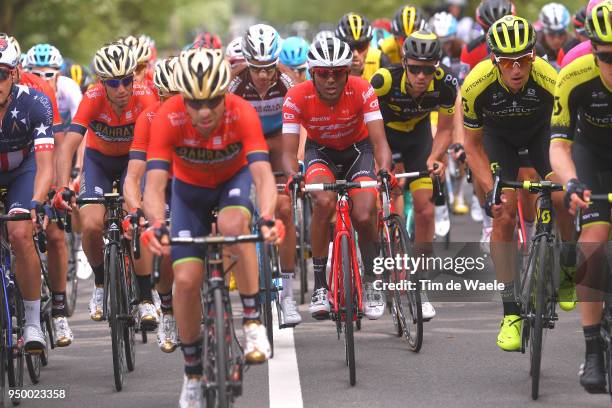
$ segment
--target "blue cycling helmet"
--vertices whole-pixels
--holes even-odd
[[[282,46],[282,41],[277,31],[271,26],[264,24],[257,24],[248,28],[243,37],[242,44],[242,52],[247,61],[268,62],[272,64],[277,63]]]
[[[378,49],[381,42],[392,35],[391,33],[386,30],[382,28],[373,28],[373,33],[372,31],[373,36],[371,41],[370,43],[371,47]]]
[[[302,38],[297,36],[287,38],[283,42],[281,52],[279,57],[282,64],[291,67],[301,66],[307,62],[307,57],[309,48],[309,44]]]
[[[63,59],[58,49],[52,45],[48,44],[39,44],[32,47],[26,54],[25,65],[26,68],[41,67],[47,67],[59,69],[63,66]]]
[[[542,25],[543,31],[546,33],[555,33],[567,31],[571,19],[569,11],[565,6],[559,3],[548,3],[542,7],[539,15],[539,19]]]

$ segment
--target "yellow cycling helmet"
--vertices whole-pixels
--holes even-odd
[[[600,44],[612,44],[612,1],[608,0],[597,5],[593,8],[590,14],[586,17],[585,27],[587,35],[593,42]]]
[[[506,55],[524,54],[533,50],[536,42],[536,34],[532,25],[524,18],[511,15],[506,15],[493,23],[487,33],[487,44],[492,53],[497,56]]]
[[[423,12],[415,6],[411,5],[407,5],[401,7],[396,13],[392,21],[391,28],[394,35],[398,37],[408,37],[412,32],[420,30],[424,26],[425,20]]]
[[[84,74],[82,66],[79,64],[72,64],[70,67],[70,75],[73,80],[81,87],[84,79]]]
[[[224,57],[221,50],[201,48],[196,48],[182,51],[174,68],[174,82],[179,92],[187,99],[211,99],[225,94],[228,88],[231,78],[231,72],[229,63]]]
[[[344,15],[339,22],[336,29],[336,37],[350,44],[367,42],[369,43],[373,35],[371,25],[367,18],[359,14],[351,12]]]

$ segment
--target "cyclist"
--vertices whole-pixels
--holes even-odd
[[[230,77],[230,67],[220,50],[198,48],[182,52],[175,68],[174,78],[182,96],[174,96],[160,107],[152,124],[147,166],[147,178],[144,197],[145,209],[149,222],[154,224],[143,236],[151,251],[158,255],[163,252],[156,235],[168,234],[165,227],[165,192],[171,162],[173,171],[171,220],[172,237],[209,235],[213,209],[218,206],[217,227],[221,234],[234,236],[248,233],[254,207],[250,199],[251,183],[256,185],[262,233],[268,241],[275,241],[282,236],[282,222],[272,220],[277,195],[275,182],[268,159],[268,150],[257,113],[250,104],[238,96],[227,93]],[[179,329],[185,361],[185,376],[179,406],[184,407],[202,407],[202,353],[200,292],[204,275],[202,254],[197,246],[176,246],[171,249],[174,273],[174,311]],[[244,309],[243,324],[245,335],[245,357],[248,364],[263,363],[271,354],[265,328],[260,321],[259,289],[256,252],[253,243],[227,247],[238,259],[236,278]]]
[[[405,5],[398,9],[392,21],[391,31],[393,36],[383,40],[380,44],[380,49],[386,56],[391,64],[396,64],[401,63],[402,58],[401,53],[403,43],[407,37],[414,31],[420,30],[426,24],[425,15],[420,9],[413,5]]]
[[[494,216],[491,253],[499,283],[503,282],[505,286],[501,292],[504,316],[496,343],[504,351],[514,351],[521,347],[521,326],[520,309],[514,298],[514,272],[516,268],[516,245],[513,244],[517,209],[515,190],[504,190],[501,205],[492,204],[492,193],[493,181],[490,172],[500,166],[502,180],[517,180],[520,162],[519,152],[527,146],[529,157],[541,179],[552,177],[548,154],[550,127],[550,117],[553,107],[553,94],[557,73],[551,65],[535,54],[535,31],[532,25],[523,18],[508,15],[495,22],[487,33],[487,43],[492,51],[491,59],[482,62],[468,75],[461,89],[462,95],[465,131],[465,148],[474,177],[482,188],[487,191],[485,208],[488,215]],[[575,292],[568,269],[572,266],[564,255],[561,261],[564,276],[559,292],[560,306],[563,310],[572,310],[575,306]],[[568,242],[572,234],[571,220],[563,206],[560,193],[553,193],[553,199],[562,238]],[[569,249],[564,246],[564,254]]]
[[[346,14],[340,19],[335,32],[336,37],[345,42],[351,47],[353,57],[350,74],[361,77],[368,81],[380,66],[387,65],[390,63],[379,49],[369,46],[373,36],[371,26],[368,20],[363,16],[352,12]]]
[[[563,59],[568,52],[575,47],[584,41],[588,41],[588,37],[586,36],[584,24],[585,24],[587,6],[585,5],[578,10],[572,17],[572,24],[574,28],[574,36],[568,38],[568,39],[559,51],[557,56],[557,60],[556,62],[559,67],[559,69],[563,67],[562,63]]]
[[[242,50],[247,62],[248,68],[239,73],[237,77],[233,79],[229,86],[228,91],[245,99],[255,108],[259,116],[269,150],[269,157],[273,171],[278,172],[282,171],[282,161],[283,147],[281,135],[282,123],[282,111],[283,99],[293,84],[289,76],[279,71],[278,62],[281,51],[281,39],[278,33],[273,27],[263,24],[257,24],[249,28],[243,37],[242,44]],[[279,195],[277,202],[277,216],[287,227],[287,238],[280,247],[282,286],[281,306],[284,323],[294,325],[301,323],[301,316],[297,311],[293,296],[293,286],[296,237],[291,208],[291,203],[288,195]]]
[[[293,36],[285,39],[282,44],[282,48],[279,57],[280,63],[284,65],[288,68],[293,71],[294,75],[293,78],[294,82],[299,83],[303,82],[307,79],[310,79],[307,70],[307,56],[309,45],[302,37]]]
[[[476,24],[473,18],[464,15],[467,2],[466,0],[445,0],[446,11],[454,17],[457,21],[457,37],[463,42],[468,42],[472,39],[474,28]]]
[[[178,92],[173,79],[173,71],[178,59],[177,57],[161,60],[156,65],[154,71],[154,82],[160,97],[160,102],[150,106],[139,115],[134,128],[134,139],[130,147],[130,158],[124,184],[124,196],[126,205],[131,209],[124,222],[124,231],[130,231],[132,219],[139,222],[143,216],[141,187],[146,169],[146,158],[151,132],[151,124],[162,103]],[[161,302],[161,320],[157,335],[158,345],[163,352],[169,353],[174,351],[178,344],[176,329],[176,321],[173,314],[172,301],[172,268],[170,262],[163,262],[161,278],[157,288]],[[152,260],[146,248],[143,248],[137,266],[150,269]],[[169,184],[166,193],[166,203],[170,205],[171,190]],[[153,319],[150,323],[154,323]]]
[[[237,73],[243,70],[246,66],[246,62],[244,56],[242,52],[242,37],[237,37],[227,45],[225,54],[230,64],[232,72],[232,78],[234,78]]]
[[[136,67],[134,71],[134,81],[143,83],[150,88],[153,94],[156,94],[156,90],[152,80],[152,71],[149,67],[153,50],[153,46],[151,38],[145,35],[134,36],[130,35],[119,40],[118,42],[130,47],[136,61]]]
[[[42,203],[46,200],[53,176],[53,158],[54,138],[52,132],[53,111],[49,98],[42,93],[30,87],[17,83],[17,67],[20,55],[16,48],[6,35],[0,35],[0,130],[2,134],[2,140],[0,144],[0,185],[7,190],[4,207],[8,213],[31,213],[32,222],[11,222],[7,224],[8,238],[15,255],[14,267],[21,294],[24,300],[25,318],[24,339],[26,352],[43,353],[46,347],[46,339],[40,327],[40,315],[41,275],[39,261],[32,238],[33,231],[43,227],[37,223],[38,214],[46,214]]]
[[[557,59],[562,48],[568,39],[568,30],[570,22],[570,14],[568,10],[564,5],[557,3],[548,3],[542,7],[539,16],[539,21],[542,27],[540,38],[536,46],[536,54],[547,60],[558,70]]]
[[[592,52],[592,48],[590,40],[588,38],[568,51],[564,56],[561,63],[561,67],[564,67],[574,60],[581,56],[593,53]],[[586,15],[590,14],[593,8],[597,5],[603,2],[603,0],[590,0],[586,8]]]
[[[306,129],[308,136],[305,147],[306,183],[334,182],[337,178],[355,181],[375,179],[375,159],[382,176],[391,168],[391,154],[385,137],[383,120],[374,90],[365,79],[348,75],[353,58],[350,46],[337,38],[312,42],[307,59],[312,80],[301,83],[288,91],[283,107],[283,163],[286,174],[291,175],[287,185],[301,181],[296,178],[300,125]],[[376,222],[376,204],[377,194],[375,189],[351,190],[352,206],[352,219],[359,236],[359,241],[365,272],[365,292],[364,311],[367,318],[378,319],[384,311],[384,301],[379,293],[374,293],[372,268],[374,259],[381,252]],[[328,319],[330,308],[327,282],[325,277],[329,242],[330,221],[335,210],[336,197],[333,192],[313,192],[313,219],[318,221],[311,224],[311,239],[315,285],[309,309],[315,319]]]
[[[215,34],[208,32],[203,32],[195,36],[194,42],[188,48],[201,48],[218,49],[222,49],[222,42],[219,36]]]
[[[94,57],[94,71],[100,79],[99,83],[86,92],[63,142],[59,148],[57,164],[57,176],[59,189],[54,200],[56,208],[71,210],[70,204],[63,200],[62,195],[64,191],[70,192],[69,185],[72,157],[86,134],[86,148],[84,153],[80,197],[99,197],[112,192],[112,185],[115,180],[120,180],[119,190],[121,191],[127,168],[129,148],[133,138],[134,124],[138,115],[148,107],[156,103],[156,99],[147,86],[134,82],[134,71],[136,67],[136,59],[129,47],[120,43],[112,43],[99,48]],[[101,321],[104,293],[103,235],[105,208],[100,205],[84,205],[79,210],[82,227],[82,246],[93,271],[95,287],[89,305],[91,320]],[[157,320],[157,312],[150,297],[151,292],[149,275],[139,267],[136,271],[139,290],[142,297],[139,307],[140,324]]]
[[[409,35],[404,42],[402,64],[379,69],[372,78],[371,83],[379,99],[388,142],[393,153],[400,153],[405,171],[412,172],[428,169],[438,175],[443,174],[444,167],[442,160],[451,141],[458,83],[457,79],[447,67],[439,65],[442,55],[441,45],[437,35],[425,30],[419,30]],[[431,201],[433,186],[431,177],[424,177],[410,181],[409,186],[413,199],[415,226],[415,238],[418,253],[432,254],[431,242],[434,234],[434,206]],[[423,318],[429,320],[435,316],[435,310],[423,294]],[[433,140],[430,117],[431,112],[440,112],[436,135]],[[433,171],[434,164],[440,167]]]
[[[64,58],[64,63],[62,71],[62,75],[70,78],[78,84],[83,94],[89,87],[93,85],[94,80],[88,67],[77,63],[71,62]]]
[[[586,32],[592,43],[592,53],[578,58],[561,70],[555,92],[556,103],[552,118],[552,139],[550,145],[550,158],[553,169],[566,186],[566,204],[571,206],[570,210],[573,214],[577,207],[582,208],[581,220],[582,230],[579,240],[582,255],[586,261],[580,263],[579,274],[582,278],[578,290],[582,325],[586,344],[585,362],[581,370],[580,383],[590,393],[606,392],[606,380],[604,354],[605,346],[601,335],[602,293],[606,291],[605,280],[608,269],[605,263],[605,243],[609,240],[610,228],[610,205],[606,203],[588,203],[591,193],[604,194],[612,191],[611,178],[612,173],[609,137],[612,131],[612,2],[608,0],[594,7],[586,20]]]

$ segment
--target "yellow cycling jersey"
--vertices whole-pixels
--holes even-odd
[[[516,93],[511,92],[504,83],[498,68],[488,59],[478,63],[465,79],[461,89],[464,118],[464,126],[469,129],[479,129],[484,128],[490,131],[515,138],[521,138],[534,132],[541,130],[542,126],[549,126],[552,111],[554,90],[557,76],[555,69],[546,61],[537,56],[533,63],[529,79],[522,89]]]
[[[375,73],[381,66],[381,60],[382,52],[375,48],[370,46],[367,52],[364,64],[364,70],[361,77],[369,82],[372,77]]]
[[[552,119],[552,139],[560,139],[580,143],[588,148],[608,157],[612,157],[612,91],[601,78],[600,70],[592,54],[588,54],[573,61],[560,71],[554,97],[555,101]]]
[[[389,60],[391,64],[396,64],[401,63],[401,49],[394,36],[390,36],[382,41],[380,44],[380,49],[382,53],[386,55]]]

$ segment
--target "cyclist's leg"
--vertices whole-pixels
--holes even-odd
[[[174,279],[171,260],[166,257],[162,259],[160,275],[160,279],[156,287],[160,299],[161,317],[157,336],[158,344],[163,352],[172,352],[176,349],[178,342],[176,323],[172,306],[173,300],[173,283]],[[167,217],[170,218],[170,209],[169,204],[171,201],[171,195],[172,187],[170,182],[166,189]],[[141,246],[141,252],[145,247]]]
[[[70,345],[73,339],[73,334],[68,324],[66,309],[66,292],[68,261],[68,249],[66,243],[66,237],[64,231],[58,227],[57,222],[50,222],[47,227],[46,231],[47,241],[47,260],[50,288],[52,296],[52,315],[55,332],[55,338],[57,346],[64,347]]]

